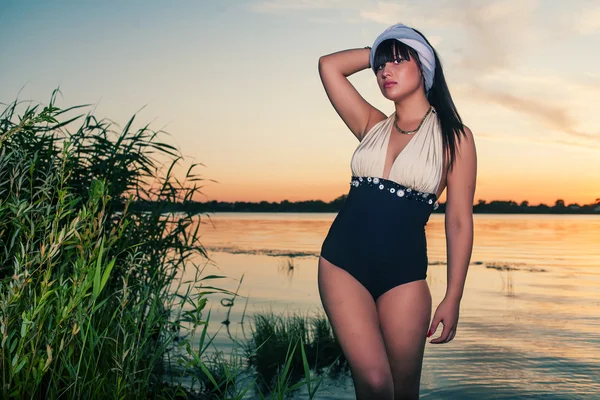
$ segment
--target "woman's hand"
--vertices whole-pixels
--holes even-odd
[[[452,298],[444,298],[437,308],[434,315],[427,337],[429,337],[435,333],[440,322],[443,324],[443,330],[441,336],[430,341],[430,343],[435,344],[447,343],[453,339],[456,333],[457,326],[459,315],[460,301]]]

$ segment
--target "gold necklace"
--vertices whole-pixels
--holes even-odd
[[[394,119],[394,124],[398,132],[404,134],[413,134],[417,132],[421,127],[423,123],[429,114],[433,109],[431,105],[428,110],[425,114],[418,126],[417,128],[411,131],[405,131],[400,128],[397,123],[397,114]]]

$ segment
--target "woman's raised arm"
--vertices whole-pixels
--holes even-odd
[[[351,131],[360,141],[372,126],[386,118],[386,115],[374,107],[364,99],[346,77],[359,71],[370,68],[369,61],[370,49],[364,48],[362,49],[348,49],[319,57],[318,66],[320,77],[328,97],[336,111]]]

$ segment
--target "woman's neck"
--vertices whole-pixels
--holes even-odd
[[[415,122],[418,124],[431,106],[424,94],[421,92],[415,94],[412,96],[395,103],[396,115],[396,119],[398,123],[409,125]]]

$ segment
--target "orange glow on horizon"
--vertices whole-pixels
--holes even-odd
[[[202,189],[203,195],[197,196],[195,200],[203,202],[208,201],[239,202],[258,202],[262,201],[279,202],[286,200],[291,202],[317,200],[328,202],[348,193],[350,177],[347,183],[343,180],[329,184],[280,184],[276,186],[256,183],[237,183],[228,185],[211,183]],[[600,197],[600,192],[584,184],[577,186],[573,185],[562,191],[558,188],[540,184],[534,186],[527,182],[514,182],[511,190],[506,190],[509,184],[485,185],[477,188],[474,199],[474,204],[481,200],[488,202],[496,200],[521,202],[528,201],[530,205],[536,205],[542,203],[551,206],[560,198],[567,204],[576,203],[581,205],[594,203],[596,199]],[[441,203],[446,201],[446,193],[445,190],[440,199]]]

